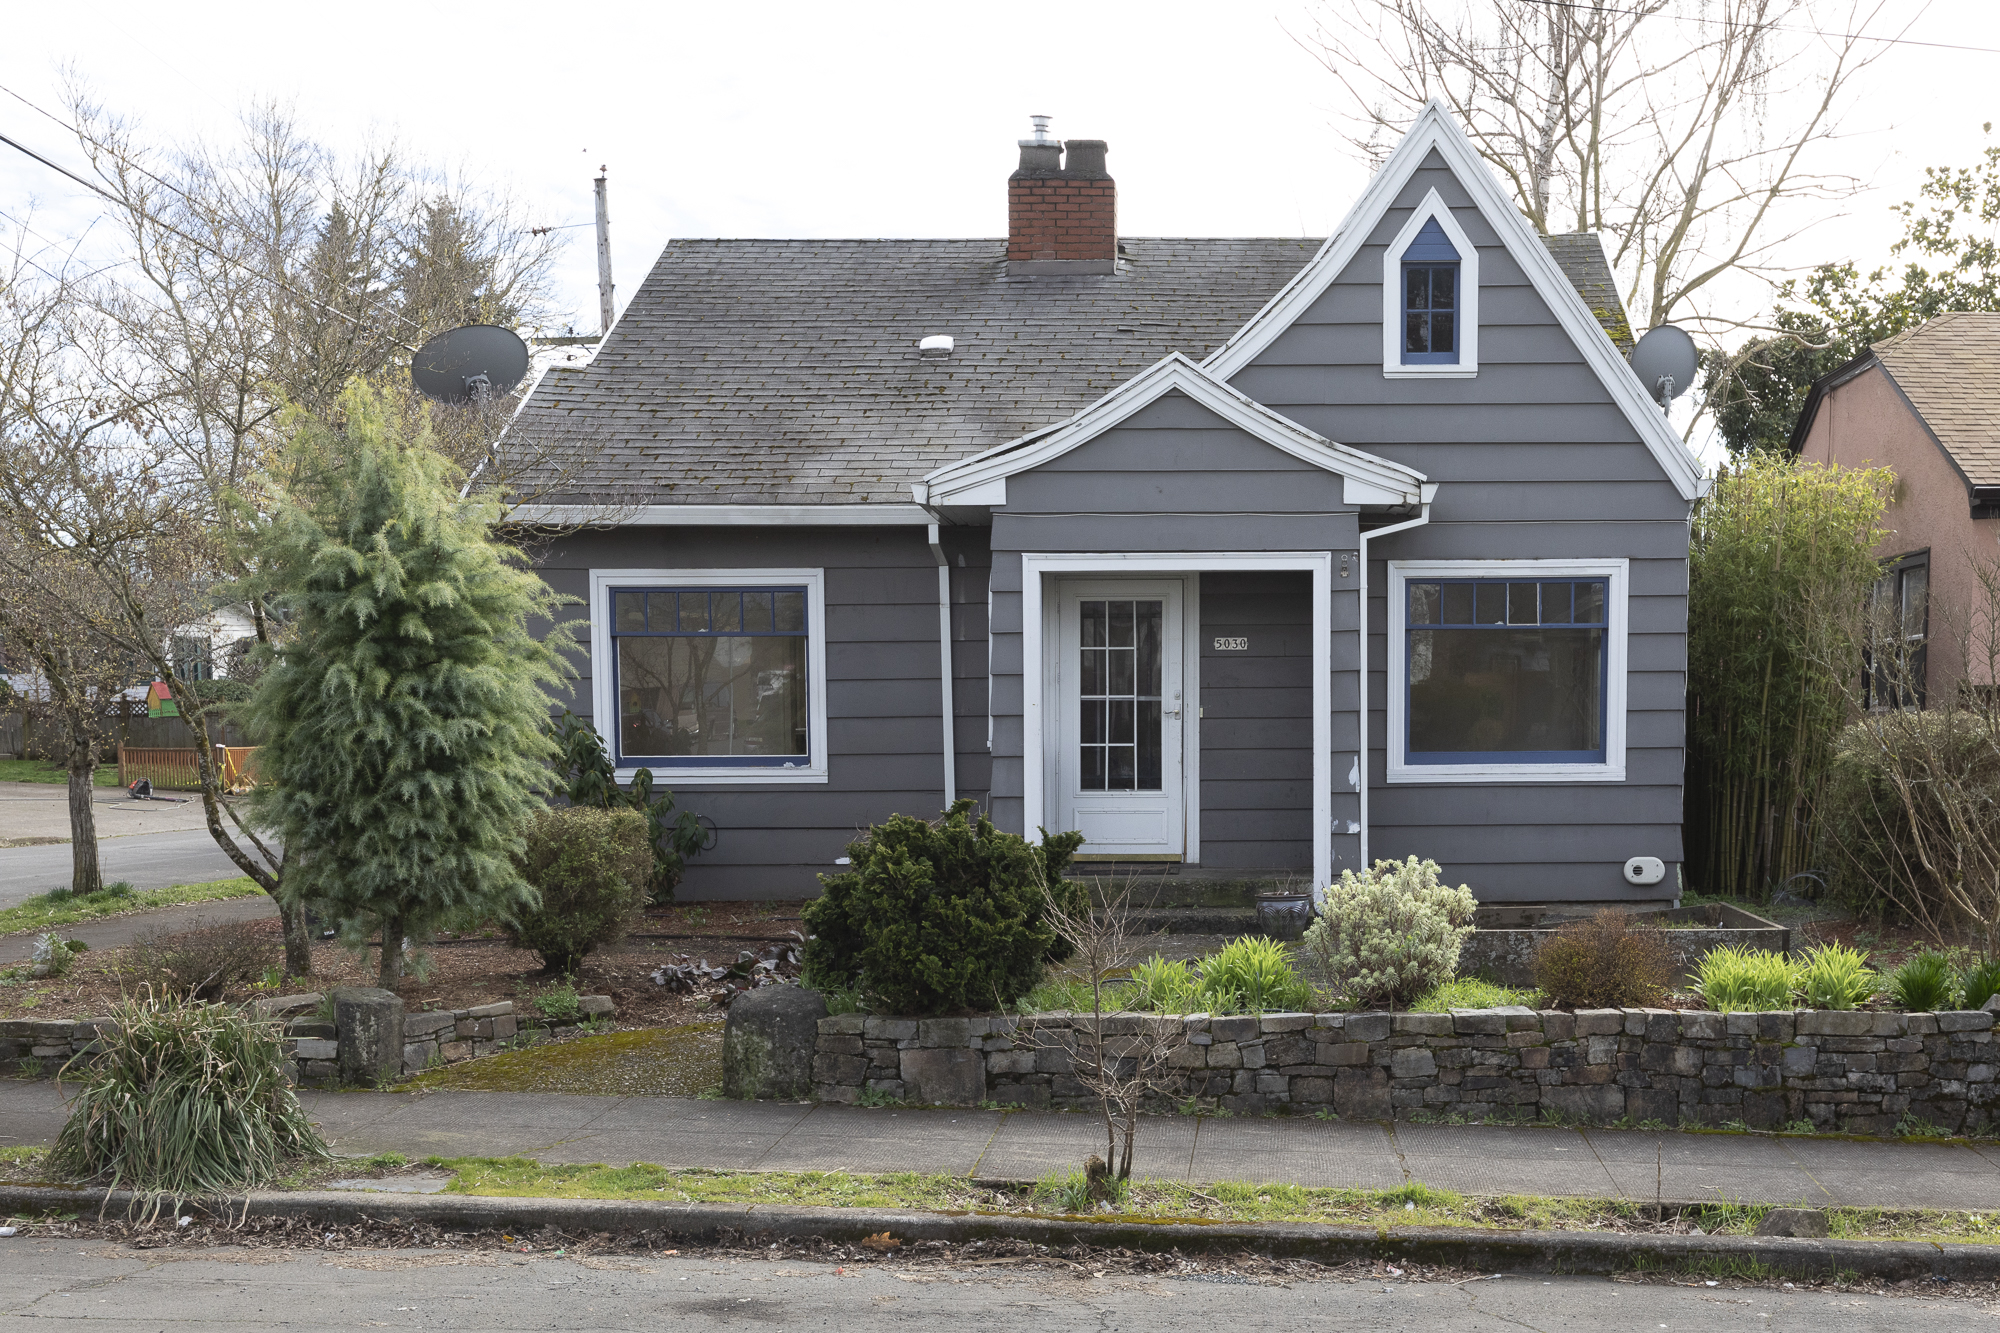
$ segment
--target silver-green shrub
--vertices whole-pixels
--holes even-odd
[[[1434,986],[1453,979],[1464,940],[1472,931],[1476,903],[1468,886],[1448,887],[1440,883],[1437,863],[1412,857],[1403,862],[1380,861],[1360,876],[1348,870],[1327,890],[1322,914],[1305,935],[1305,947],[1321,966],[1325,978],[1347,1002],[1365,1004],[1406,1004]]]

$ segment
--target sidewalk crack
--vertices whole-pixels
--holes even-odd
[[[977,1178],[979,1169],[1002,1129],[1014,1112],[1003,1110],[1000,1115],[987,1141],[967,1172],[967,1179]]]
[[[1622,1188],[1618,1179],[1598,1150],[1584,1127],[1578,1126],[1574,1131],[1589,1150],[1611,1188],[1611,1192],[1614,1197],[1622,1194]]]
[[[745,1170],[756,1170],[802,1125],[812,1118],[825,1103],[814,1102],[805,1115],[800,1117],[779,1136]]]
[[[1815,1187],[1820,1189],[1828,1204],[1839,1203],[1835,1195],[1823,1184],[1806,1164],[1792,1149],[1791,1145],[1784,1143],[1781,1137],[1776,1141],[1793,1164]]]
[[[1408,1164],[1395,1129],[1395,1123],[1392,1119],[1382,1123],[1405,1183],[1410,1183],[1414,1178]]]

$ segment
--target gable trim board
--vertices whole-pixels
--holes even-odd
[[[1385,251],[1383,262],[1383,369],[1386,378],[1438,379],[1442,378],[1465,379],[1478,376],[1479,263],[1477,250],[1436,190],[1432,189]],[[1458,312],[1458,361],[1449,363],[1409,364],[1402,363],[1402,261],[1426,223],[1436,220],[1459,255]]]
[[[1333,870],[1332,637],[1333,551],[1309,551],[1282,553],[1022,553],[1021,585],[1022,681],[1022,769],[1023,831],[1049,823],[1048,731],[1054,720],[1047,693],[1047,613],[1042,592],[1044,574],[1194,573],[1232,571],[1304,571],[1312,574],[1312,823],[1313,875],[1316,885],[1331,882]]]
[[[1280,415],[1218,379],[1176,351],[1118,387],[1065,422],[936,470],[912,488],[920,506],[1006,505],[1006,479],[1058,458],[1124,421],[1167,394],[1178,391],[1246,433],[1306,463],[1343,477],[1343,502],[1357,506],[1414,506],[1429,499],[1424,474],[1388,460],[1333,442]]]
[[[1351,264],[1406,183],[1433,150],[1440,155],[1546,304],[1685,501],[1705,495],[1710,484],[1695,458],[1654,403],[1549,252],[1509,200],[1441,102],[1433,98],[1314,259],[1235,335],[1203,361],[1202,368],[1217,380],[1230,381],[1302,317]]]
[[[825,784],[829,781],[828,722],[827,625],[824,568],[592,568],[589,573],[589,642],[593,715],[620,784],[630,784],[641,766],[650,768],[658,782],[676,787],[788,784]],[[806,588],[807,642],[807,729],[808,763],[801,767],[675,767],[670,764],[638,765],[624,763],[616,745],[619,720],[611,626],[611,592],[618,588],[664,584],[699,587],[781,582],[802,584]]]

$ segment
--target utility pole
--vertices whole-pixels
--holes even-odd
[[[595,181],[596,232],[600,298],[600,338],[607,334],[614,318],[614,288],[612,278],[608,230],[607,180],[608,167],[600,165],[600,174]]]

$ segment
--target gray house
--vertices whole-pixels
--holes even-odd
[[[1622,359],[1629,335],[1595,236],[1540,238],[1523,221],[1448,115],[1430,107],[1328,240],[1119,238],[1102,142],[1023,140],[1005,241],[689,241],[670,244],[593,363],[550,375],[525,406],[517,436],[591,440],[589,459],[538,494],[539,517],[576,527],[545,550],[542,574],[588,607],[588,649],[575,710],[593,716],[622,773],[646,766],[720,834],[688,873],[694,897],[799,897],[867,823],[973,797],[1007,830],[1080,828],[1088,856],[1218,878],[1309,873],[1319,884],[1379,857],[1430,856],[1487,902],[1642,901],[1675,897],[1681,848],[1687,525],[1702,474]]]

